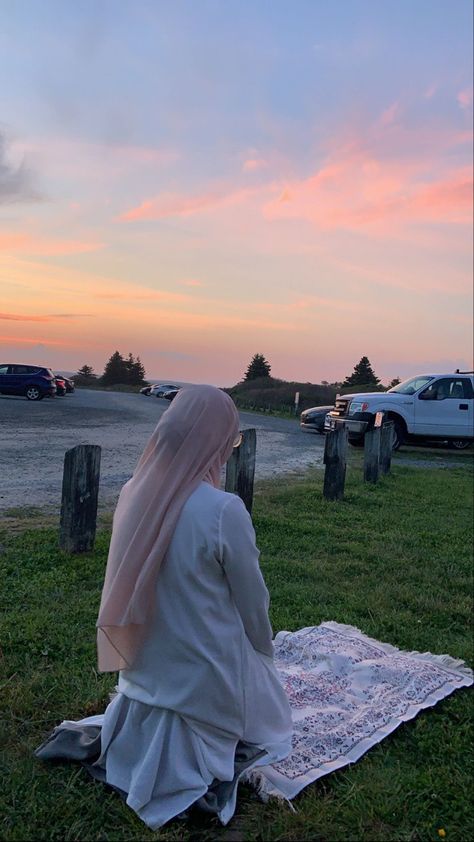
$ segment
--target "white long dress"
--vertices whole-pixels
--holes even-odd
[[[263,749],[254,765],[266,765],[287,756],[290,751],[292,730],[290,708],[273,663],[272,632],[268,617],[269,596],[259,566],[253,524],[240,498],[216,489],[204,481],[187,501],[180,516],[175,533],[159,573],[156,590],[156,609],[151,629],[133,668],[120,672],[118,694],[102,716],[89,719],[102,725],[102,753],[96,765],[102,769],[107,782],[125,792],[128,805],[154,830],[204,796],[213,780],[230,781],[234,778],[234,754],[239,740]],[[235,809],[235,792],[218,816],[226,824]]]

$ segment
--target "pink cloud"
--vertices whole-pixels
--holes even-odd
[[[104,247],[105,244],[100,242],[93,242],[69,240],[50,239],[17,232],[13,232],[8,234],[0,234],[0,251],[49,256],[55,256],[84,253],[96,251]]]
[[[201,288],[205,286],[200,280],[196,279],[188,279],[181,282],[183,286],[194,288]]]
[[[438,87],[436,84],[432,84],[432,85],[428,87],[424,94],[425,99],[429,100],[433,98],[436,93],[438,89]]]
[[[164,194],[153,199],[147,200],[140,205],[124,213],[119,217],[120,221],[158,220],[163,218],[175,216],[184,217],[239,205],[243,203],[256,192],[250,189],[238,189],[230,192],[220,191],[210,192],[199,195],[189,196],[181,194]]]
[[[394,123],[399,113],[399,102],[394,102],[391,106],[382,112],[379,122],[382,127],[388,126]]]
[[[176,293],[158,290],[142,293],[138,293],[132,290],[128,292],[97,293],[93,296],[98,299],[124,301],[150,301],[177,302],[181,303],[190,300],[190,296],[183,293]]]
[[[261,170],[266,168],[269,164],[262,158],[249,158],[243,163],[242,168],[242,172],[252,172]]]
[[[338,228],[357,230],[371,228],[388,235],[395,227],[413,223],[429,223],[433,222],[459,224],[469,223],[472,216],[472,175],[469,167],[449,171],[441,177],[431,175],[430,162],[422,159],[383,160],[369,150],[352,146],[338,151],[311,177],[286,183],[279,196],[264,205],[263,212],[266,219],[299,219],[311,222],[321,228],[332,229]]]
[[[463,110],[468,110],[472,106],[473,100],[473,88],[467,88],[457,93],[457,101],[460,106]]]

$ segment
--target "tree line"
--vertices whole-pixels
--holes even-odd
[[[349,375],[343,381],[331,384],[324,380],[322,385],[331,385],[339,387],[352,386],[370,386],[384,388],[381,384],[380,380],[376,375],[367,356],[363,356],[355,366],[353,372]],[[265,378],[271,378],[271,366],[262,353],[257,353],[252,358],[248,366],[243,379],[247,381]],[[396,377],[389,384],[388,389],[400,383],[400,378]]]
[[[135,357],[131,352],[125,357],[117,350],[111,356],[105,366],[102,376],[96,374],[93,367],[87,364],[78,370],[76,377],[79,383],[86,385],[97,383],[101,385],[119,385],[142,386],[146,383],[146,372],[139,356]],[[363,356],[355,366],[353,372],[340,382],[329,384],[324,380],[322,385],[331,385],[339,387],[352,386],[368,386],[384,388],[375,373],[367,356]],[[248,381],[266,378],[271,379],[271,365],[262,353],[255,353],[252,358],[245,372],[243,380]],[[390,382],[388,388],[395,386],[401,380],[397,377]]]
[[[146,374],[144,366],[141,361],[139,356],[135,357],[131,352],[124,358],[117,349],[110,357],[105,366],[102,376],[97,375],[92,366],[86,364],[79,369],[75,379],[84,385],[91,385],[95,383],[106,386],[113,385],[143,386],[146,382],[145,378]]]

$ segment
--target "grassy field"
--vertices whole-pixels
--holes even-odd
[[[32,758],[32,751],[57,722],[102,711],[115,677],[96,673],[94,629],[110,533],[100,531],[94,553],[73,558],[57,550],[56,530],[35,528],[27,531],[0,530],[0,565],[3,584],[2,647],[2,695],[3,784],[0,792],[1,838],[7,840],[305,840],[336,842],[340,840],[437,840],[445,833],[447,841],[472,839],[472,746],[471,690],[463,690],[401,727],[356,763],[313,784],[293,802],[297,813],[275,800],[263,806],[246,786],[241,788],[236,817],[228,828],[221,828],[215,819],[196,818],[187,823],[174,822],[157,834],[147,830],[114,793],[92,781],[80,767],[64,764],[46,766]],[[342,504],[327,504],[321,498],[322,474],[315,473],[293,484],[265,483],[257,488],[254,516],[263,569],[272,597],[271,613],[274,630],[293,629],[330,619],[356,625],[369,635],[405,649],[447,653],[472,663],[472,471],[466,466],[455,469],[395,468],[392,475],[373,487],[364,486],[356,469],[349,472],[346,498]]]

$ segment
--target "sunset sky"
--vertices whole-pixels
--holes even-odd
[[[230,385],[240,380],[253,353],[264,353],[276,378],[313,382],[342,380],[365,354],[383,382],[417,373],[472,368],[472,0],[180,0],[0,0],[0,361],[37,363],[72,372],[87,362],[100,373],[113,350],[140,355],[150,377]]]

